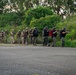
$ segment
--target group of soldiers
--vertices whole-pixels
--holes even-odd
[[[16,34],[17,42],[19,44],[24,44],[28,45],[29,43],[35,45],[37,45],[37,39],[39,35],[39,33],[38,28],[34,27],[33,30],[31,27],[30,31],[27,26],[26,29],[22,30],[23,31],[19,30],[17,31],[19,32],[15,33],[15,32],[13,28],[12,31],[10,33],[11,42],[12,44],[16,43],[15,38],[15,34]],[[65,37],[67,33],[66,28],[64,28],[58,32],[54,26],[50,31],[49,29],[46,25],[42,31],[43,43],[42,41],[43,46],[50,46],[50,45],[49,41],[49,37],[52,38],[52,45],[51,46],[54,47],[56,46],[56,41],[58,33],[61,40],[61,46],[64,47],[65,43]],[[4,36],[7,40],[6,33],[7,35],[7,31],[3,32],[2,30],[1,35],[2,39],[4,39]],[[29,38],[29,42],[28,40]]]
[[[49,37],[53,38],[52,39],[52,46],[51,44],[52,47],[56,47],[57,35],[59,35],[59,37],[61,40],[61,46],[64,47],[65,45],[65,37],[68,32],[66,29],[67,28],[63,28],[60,30],[56,30],[56,28],[54,27],[50,30],[49,31],[47,25],[43,30],[42,35],[43,33],[43,46],[47,46],[45,45],[50,46],[50,45],[48,38]]]
[[[20,44],[20,43],[28,45],[29,44],[28,40],[30,40],[30,44],[36,45],[36,43],[38,35],[38,29],[35,27],[34,29],[30,29],[30,31],[27,26],[26,29],[21,31],[19,29],[18,32],[17,31],[16,36],[18,44]],[[16,43],[15,42],[14,37],[14,31],[13,29],[10,33],[11,41],[12,44]],[[36,34],[35,35],[35,33],[36,33]]]

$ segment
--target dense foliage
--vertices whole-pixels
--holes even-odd
[[[41,19],[36,19],[32,21],[31,20],[30,27],[37,27],[40,31],[41,32],[45,26],[48,26],[50,28],[55,27],[57,24],[58,23],[60,22],[60,16],[54,15],[50,16],[48,16],[40,18]]]
[[[22,15],[18,13],[9,13],[11,14],[7,13],[5,14],[1,14],[0,17],[0,27],[5,27],[7,25],[21,25],[21,23],[23,19]]]
[[[0,13],[1,13],[9,11],[12,11],[14,8],[16,11],[20,11],[20,12],[30,9],[30,8],[34,8],[36,5],[36,7],[39,6],[45,6],[43,7],[47,6],[52,7],[55,12],[56,10],[58,14],[59,13],[60,7],[64,6],[65,8],[64,7],[65,11],[67,11],[68,14],[76,12],[76,4],[74,3],[76,0],[44,0],[44,2],[41,1],[43,0],[0,0],[0,10],[1,8]],[[8,7],[8,10],[4,8],[7,4],[8,5],[10,6],[10,10]]]
[[[38,8],[28,10],[25,15],[25,20],[27,21],[25,21],[28,26],[34,17],[34,19],[40,19],[38,18],[44,17],[48,15],[53,15],[53,12],[49,9],[51,8],[41,7],[36,7]]]

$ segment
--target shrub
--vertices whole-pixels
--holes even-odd
[[[56,44],[57,47],[60,47],[61,45],[61,41],[57,41]]]
[[[76,40],[73,40],[71,44],[71,47],[76,47]]]
[[[53,15],[53,12],[49,9],[51,8],[41,7],[36,7],[38,8],[28,10],[25,15],[25,22],[28,26],[33,18],[38,19],[42,17],[45,17],[47,15]]]
[[[65,41],[65,46],[67,47],[71,47],[71,43],[72,41],[70,39]]]
[[[66,40],[65,46],[68,47],[76,47],[76,40],[71,41],[70,39],[68,40]]]
[[[41,32],[45,26],[48,26],[50,28],[55,27],[58,22],[59,24],[60,20],[60,16],[54,15],[50,16],[42,17],[42,18],[31,21],[30,26],[31,27],[37,27],[40,31]]]
[[[74,40],[76,37],[76,30],[72,29],[66,36],[67,40],[68,39]]]
[[[0,17],[0,27],[5,27],[7,25],[21,25],[22,20],[23,20],[22,16],[17,13],[4,13],[6,14],[1,14]]]

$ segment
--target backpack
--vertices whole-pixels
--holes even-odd
[[[38,36],[38,30],[36,28],[33,32],[33,36]]]
[[[45,29],[43,31],[43,36],[49,36],[49,32]]]

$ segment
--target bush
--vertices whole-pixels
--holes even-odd
[[[50,16],[42,17],[42,18],[31,21],[30,26],[31,27],[37,27],[40,31],[41,32],[45,26],[48,26],[50,28],[55,27],[58,22],[59,24],[60,20],[60,16],[54,15]]]
[[[71,45],[72,41],[70,39],[65,41],[65,46],[67,47],[71,47]]]
[[[71,44],[71,47],[76,47],[76,40],[73,40]]]
[[[57,41],[56,44],[57,47],[60,47],[61,45],[61,41]]]
[[[72,29],[66,36],[67,40],[68,39],[74,40],[76,37],[76,30]]]
[[[0,17],[0,27],[5,27],[7,25],[21,25],[22,20],[23,20],[22,16],[17,13],[4,13],[6,14],[1,14]]]
[[[53,13],[49,8],[43,7],[36,7],[38,8],[28,10],[25,15],[25,21],[26,19],[25,23],[28,25],[30,25],[30,23],[33,18],[38,19],[42,18],[40,17],[45,17],[47,15],[53,15]]]
[[[76,47],[76,40],[71,41],[70,39],[68,40],[66,40],[65,46],[68,47]]]

